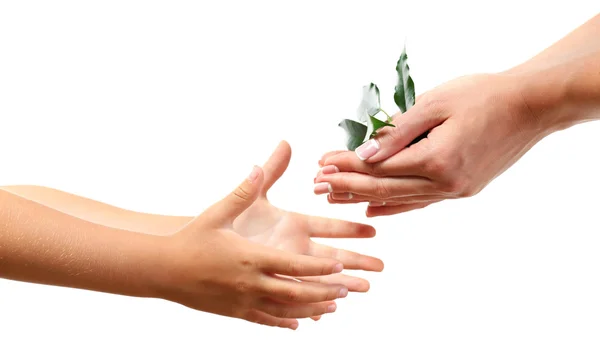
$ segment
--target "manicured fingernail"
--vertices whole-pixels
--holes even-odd
[[[339,273],[343,271],[343,264],[339,263],[334,266],[334,271],[332,272],[336,273]]]
[[[256,166],[254,166],[253,169],[248,177],[248,181],[252,183],[258,177],[259,173],[259,168]]]
[[[295,330],[298,328],[298,323],[292,323],[289,327],[290,329]]]
[[[341,298],[345,298],[348,294],[348,289],[344,287],[345,288],[340,289],[339,296],[337,297]]]
[[[386,202],[369,202],[369,206],[378,207],[386,205]]]
[[[314,185],[314,193],[317,194],[323,194],[330,193],[332,192],[332,188],[330,184],[327,182],[322,182]]]
[[[325,166],[319,171],[319,175],[322,174],[327,174],[338,173],[341,171],[334,165],[327,165],[329,166]]]
[[[336,308],[336,305],[334,304],[332,304],[328,306],[327,311],[328,313],[332,313],[335,312]]]
[[[332,199],[337,200],[350,200],[353,198],[353,194],[348,192],[349,193],[332,193],[331,195]]]
[[[359,159],[364,161],[365,160],[371,157],[377,153],[380,148],[379,144],[378,143],[375,139],[370,139],[370,140],[363,144],[357,148],[356,148],[355,152]]]

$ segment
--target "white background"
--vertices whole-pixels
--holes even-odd
[[[322,152],[343,148],[343,133],[336,122],[355,113],[364,83],[375,82],[381,88],[383,105],[388,112],[395,112],[392,96],[395,63],[405,40],[418,93],[468,73],[502,71],[536,54],[600,11],[598,1],[533,2],[381,1],[213,1],[4,1],[0,2],[0,184],[38,184],[57,188],[137,211],[195,215],[229,191],[248,174],[253,164],[262,164],[281,139],[289,140],[294,152],[289,171],[275,187],[271,199],[279,206],[297,211],[365,222],[364,206],[332,206],[312,193],[312,181]],[[6,281],[0,281],[0,346],[216,346],[236,344],[270,346],[532,346],[596,346],[600,344],[600,240],[598,216],[600,124],[591,123],[549,136],[475,198],[438,204],[416,212],[369,220],[378,230],[376,239],[330,243],[381,257],[387,263],[384,272],[366,275],[373,287],[368,294],[353,294],[339,302],[338,311],[317,323],[302,320],[298,331],[270,328],[199,312],[167,302]]]

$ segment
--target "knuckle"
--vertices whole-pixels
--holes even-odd
[[[241,294],[246,294],[251,292],[252,291],[252,287],[251,282],[247,280],[242,278],[241,279],[237,279],[234,284],[235,291]]]
[[[236,198],[243,200],[249,200],[251,197],[251,192],[247,190],[244,186],[239,186],[233,193]]]
[[[301,297],[301,293],[298,290],[294,289],[289,289],[291,290],[287,290],[284,296],[285,296],[286,300],[290,302],[295,302],[299,301]]]
[[[401,138],[399,133],[398,126],[397,122],[393,122],[396,126],[395,128],[391,129],[385,129],[385,133],[382,129],[382,131],[378,139],[379,142],[390,143],[397,143]]]
[[[287,268],[290,273],[292,274],[301,273],[302,271],[302,265],[297,262],[293,260],[289,260],[287,264]]]
[[[274,315],[281,318],[292,318],[293,315],[291,310],[289,307],[285,306],[281,306],[274,309]]]
[[[254,268],[256,265],[255,261],[253,259],[249,258],[242,258],[239,262],[242,268],[246,269],[250,268]]]
[[[467,180],[457,175],[452,178],[446,182],[443,186],[443,191],[457,197],[463,197],[463,195],[467,190]]]
[[[390,187],[386,184],[384,180],[380,179],[376,181],[375,190],[376,196],[383,199],[388,199],[392,197],[392,192]]]
[[[449,159],[442,155],[433,156],[423,163],[425,173],[427,173],[435,177],[445,176],[444,175],[451,170],[450,169],[451,164]]]
[[[371,164],[368,171],[370,171],[369,173],[375,176],[379,176],[379,177],[387,175],[382,164],[384,163],[383,162],[379,162]]]
[[[338,174],[337,177],[330,179],[329,182],[334,191],[341,192],[347,191],[348,187],[349,189],[349,184],[345,174]]]
[[[337,287],[334,287],[329,290],[328,291],[323,301],[328,301],[338,299],[340,295],[341,290],[342,289],[336,286]]]

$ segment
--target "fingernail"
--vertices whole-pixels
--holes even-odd
[[[289,327],[290,329],[295,330],[298,328],[298,323],[292,323]]]
[[[379,146],[378,142],[374,139],[370,139],[370,140],[363,144],[357,148],[356,148],[355,152],[359,159],[364,161],[365,160],[371,157],[377,153],[380,147]]]
[[[328,313],[332,313],[335,312],[336,308],[336,305],[334,304],[332,304],[327,307],[327,311]]]
[[[327,174],[338,173],[341,171],[334,165],[329,165],[324,167],[319,171],[319,175],[322,174]]]
[[[339,296],[339,298],[345,298],[348,294],[348,289],[344,287],[345,288],[340,289]]]
[[[331,194],[332,199],[337,200],[350,200],[353,198],[353,194],[348,192],[349,193],[335,193]]]
[[[339,273],[343,271],[343,264],[339,263],[334,266],[334,273]]]
[[[330,184],[327,182],[322,182],[314,185],[314,193],[317,194],[321,194],[330,193],[332,192],[332,188]]]
[[[378,207],[386,205],[386,202],[369,202],[369,206]]]
[[[248,177],[248,181],[252,183],[258,177],[259,173],[259,168],[256,166],[254,166],[253,169]]]

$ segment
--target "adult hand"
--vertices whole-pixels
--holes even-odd
[[[523,97],[520,78],[515,74],[479,74],[460,78],[442,85],[420,96],[414,106],[405,113],[394,117],[394,128],[388,127],[381,130],[375,139],[371,139],[353,152],[341,151],[327,153],[320,160],[321,169],[315,180],[315,194],[328,194],[329,203],[347,203],[370,202],[366,216],[389,215],[424,207],[439,201],[473,196],[479,192],[492,180],[511,166],[536,143],[553,130],[549,124],[545,124],[533,115]],[[409,146],[413,140],[426,132],[428,136]]]
[[[300,282],[289,278],[303,276],[322,276],[342,272],[343,266],[339,260],[313,257],[279,250],[250,241],[234,232],[244,228],[244,222],[236,222],[237,218],[252,206],[263,190],[264,175],[262,169],[256,167],[245,181],[227,197],[212,206],[162,243],[162,267],[159,271],[159,297],[196,309],[211,313],[243,319],[260,324],[296,329],[298,325],[296,318],[304,318],[334,312],[336,308],[335,299],[345,297],[349,291],[344,285],[328,283]],[[261,219],[258,214],[252,218]]]

